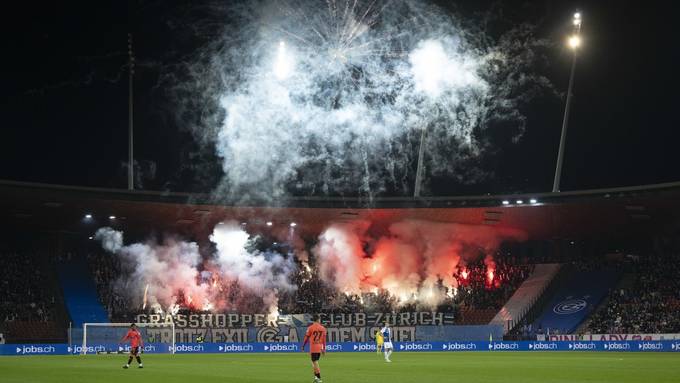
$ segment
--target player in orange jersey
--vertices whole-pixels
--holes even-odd
[[[141,334],[137,328],[136,324],[132,323],[129,330],[119,343],[124,341],[129,340],[130,344],[130,348],[129,357],[127,364],[122,367],[126,369],[129,368],[134,356],[138,363],[138,368],[143,368],[143,364],[139,355],[140,347],[143,347],[143,342]]]
[[[322,355],[325,355],[326,345],[326,340],[327,332],[325,327],[320,324],[320,316],[317,314],[313,316],[313,322],[307,329],[301,349],[301,352],[304,352],[306,344],[309,342],[310,346],[310,354],[315,378],[314,379],[315,383],[322,383],[319,365],[318,361]]]

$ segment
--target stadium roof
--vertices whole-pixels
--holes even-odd
[[[147,233],[164,231],[195,237],[206,236],[219,221],[232,220],[245,223],[256,230],[265,230],[267,221],[273,222],[273,228],[288,227],[292,221],[303,235],[317,235],[329,222],[365,219],[384,224],[405,219],[413,219],[514,228],[527,232],[530,238],[574,238],[592,235],[658,230],[669,224],[680,221],[680,182],[632,187],[551,193],[458,197],[378,198],[368,201],[359,198],[323,197],[298,197],[249,205],[235,205],[210,195],[167,192],[135,191],[0,181],[0,226],[45,231],[63,231],[88,236],[100,226],[114,226],[129,232]],[[92,214],[92,218],[85,219],[85,214]]]

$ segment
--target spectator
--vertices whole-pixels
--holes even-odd
[[[591,317],[587,330],[591,333],[675,333],[680,331],[680,318],[677,313],[680,306],[678,296],[680,289],[680,282],[677,277],[680,273],[679,251],[662,251],[658,251],[645,257],[630,258],[626,268],[630,273],[631,281],[629,285],[610,292],[606,305],[599,310]]]

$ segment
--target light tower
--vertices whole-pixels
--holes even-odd
[[[576,65],[578,55],[578,51],[581,45],[581,39],[580,34],[582,23],[582,13],[578,11],[574,13],[572,21],[573,27],[573,33],[568,37],[567,43],[573,54],[571,69],[565,108],[562,127],[555,174],[552,192],[556,193],[560,191],[560,183],[563,161],[566,136],[568,125],[571,102],[573,94],[573,89]]]

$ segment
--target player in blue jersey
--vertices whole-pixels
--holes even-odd
[[[392,334],[392,330],[389,326],[389,322],[385,322],[385,326],[381,330],[383,338],[383,349],[385,357],[385,362],[391,362],[390,357],[393,351]]]

